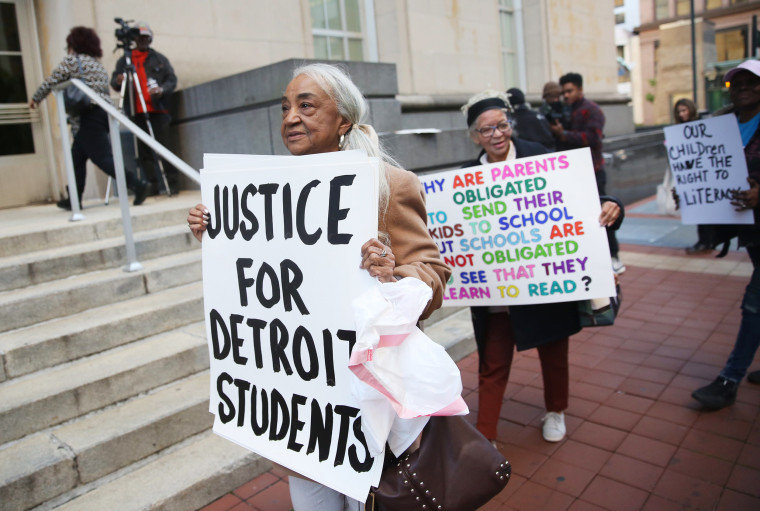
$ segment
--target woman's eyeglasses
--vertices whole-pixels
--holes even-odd
[[[485,126],[476,130],[481,136],[485,138],[489,138],[493,137],[497,129],[504,134],[512,130],[512,121],[504,121],[506,122],[501,122],[495,126]]]

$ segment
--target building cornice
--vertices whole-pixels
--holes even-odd
[[[760,11],[760,1],[754,1],[749,3],[717,8],[695,13],[695,16],[699,17],[705,20],[710,20],[723,17],[752,11],[756,10]],[[690,21],[690,15],[683,15],[679,16],[671,17],[640,25],[632,30],[636,35],[646,31],[659,30],[662,25],[680,21]]]

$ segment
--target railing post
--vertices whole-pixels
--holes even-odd
[[[54,90],[57,104],[57,112],[61,138],[63,149],[64,163],[68,185],[68,190],[72,214],[69,221],[79,221],[85,218],[81,211],[78,190],[74,172],[73,161],[71,154],[71,146],[66,118],[65,106],[63,96],[63,90]]]
[[[110,136],[116,177],[116,184],[125,238],[125,244],[127,259],[127,264],[124,268],[124,271],[130,272],[142,270],[144,268],[137,260],[136,252],[133,235],[129,205],[129,199],[126,181],[120,134],[119,124],[118,120],[108,114]]]

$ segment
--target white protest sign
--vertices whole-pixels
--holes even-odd
[[[455,170],[427,174],[420,177],[427,193],[428,229],[439,248],[442,258],[454,271],[445,291],[443,306],[514,305],[572,301],[615,296],[614,279],[605,229],[598,224],[601,208],[589,149],[586,148]]]
[[[214,432],[271,460],[363,502],[371,485],[378,485],[383,459],[370,457],[361,428],[359,410],[351,391],[348,358],[356,335],[351,300],[376,284],[360,266],[360,246],[377,233],[376,168],[368,158],[346,153],[345,157],[319,155],[295,158],[210,157],[204,161],[212,167],[201,171],[202,199],[211,217],[202,245],[204,300],[211,378],[210,410],[215,414]]]
[[[751,210],[737,212],[730,203],[732,190],[748,189],[746,162],[737,121],[734,115],[730,114],[712,118],[664,127],[669,164],[674,178],[676,191],[679,196],[682,222],[686,225],[699,224],[753,224],[754,218]]]

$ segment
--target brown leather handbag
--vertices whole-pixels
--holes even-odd
[[[419,449],[384,468],[378,488],[370,493],[365,509],[379,511],[416,510],[473,511],[487,502],[505,487],[511,477],[511,466],[501,453],[478,431],[461,416],[437,416],[431,417],[423,432]]]

